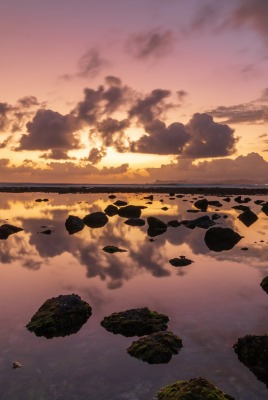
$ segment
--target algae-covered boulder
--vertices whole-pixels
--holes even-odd
[[[68,231],[69,235],[71,235],[80,231],[83,230],[83,229],[85,225],[82,219],[76,216],[70,215],[69,215],[65,222],[65,226],[67,231]]]
[[[106,246],[103,248],[103,252],[104,251],[108,253],[124,252],[127,252],[127,250],[118,248],[118,247],[110,245]]]
[[[233,397],[225,393],[221,390],[213,385],[210,381],[200,377],[192,379],[188,381],[178,381],[165,387],[158,392],[157,396],[158,400],[235,400]]]
[[[86,225],[92,228],[98,228],[102,227],[108,222],[108,218],[105,213],[101,212],[96,212],[89,214],[84,217],[83,220]]]
[[[238,339],[237,343],[235,343],[233,347],[240,361],[250,369],[257,378],[259,380],[266,384],[268,388],[268,335],[259,336],[253,335],[247,335]]]
[[[244,225],[248,227],[250,226],[258,220],[258,216],[253,212],[249,209],[247,210],[246,210],[238,216],[238,218]]]
[[[229,250],[233,248],[242,238],[238,233],[229,228],[213,227],[206,231],[205,237],[204,239],[206,244],[209,249],[216,252],[220,252],[224,250]]]
[[[194,262],[192,260],[188,259],[184,256],[180,256],[179,258],[174,258],[169,260],[169,262],[172,266],[179,267],[183,267],[189,265]]]
[[[76,294],[69,295],[61,295],[57,297],[46,300],[36,313],[32,317],[30,322],[26,326],[29,331],[34,332],[38,336],[43,336],[47,338],[51,338],[59,336],[66,336],[78,332],[92,314],[92,309],[90,305],[84,301]]]
[[[262,281],[260,284],[260,285],[264,291],[268,294],[268,276],[266,276]]]
[[[131,346],[127,350],[128,354],[151,364],[168,363],[171,359],[173,354],[177,354],[182,347],[182,340],[171,332],[157,332],[141,338],[138,340],[133,342]]]
[[[122,312],[114,313],[106,317],[101,321],[101,325],[107,330],[115,334],[121,334],[127,337],[148,335],[155,332],[158,332],[167,330],[167,324],[169,319],[166,315],[158,313],[150,310],[146,307],[143,308],[131,309]]]
[[[124,218],[139,218],[141,215],[141,208],[138,206],[132,205],[128,205],[124,207],[121,207],[118,211],[118,215]]]
[[[8,224],[4,224],[0,226],[0,239],[7,239],[10,235],[18,232],[23,231],[23,229],[19,227],[17,227],[13,225]]]

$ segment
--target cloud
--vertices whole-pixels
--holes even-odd
[[[177,90],[177,95],[180,102],[182,102],[186,99],[184,98],[189,94],[184,90],[179,90],[178,92]]]
[[[90,49],[79,59],[78,64],[78,69],[77,76],[83,78],[93,78],[97,76],[108,64],[108,63],[105,59],[101,57],[99,51],[96,49]]]
[[[224,119],[224,122],[229,124],[244,123],[252,124],[255,123],[265,123],[268,119],[268,106],[262,105],[257,105],[253,102],[249,102],[251,103],[246,103],[237,105],[229,106],[220,106],[213,109],[208,110],[207,112],[215,117]]]
[[[102,160],[103,157],[105,157],[107,153],[105,148],[104,147],[98,148],[95,147],[90,150],[88,158],[88,162],[89,160],[93,166],[94,165],[98,163]]]
[[[35,106],[39,106],[40,104],[38,100],[35,96],[26,96],[22,98],[21,98],[17,101],[18,105],[19,105],[23,108],[29,108]]]
[[[12,141],[12,136],[8,136],[4,141],[0,143],[0,149],[6,148],[11,141]]]
[[[0,132],[5,132],[6,128],[7,129],[9,121],[8,116],[8,114],[11,108],[7,103],[0,103]]]
[[[165,30],[158,28],[146,32],[138,33],[131,35],[126,44],[126,48],[129,53],[137,59],[142,60],[146,60],[152,58],[161,58],[169,54],[172,49],[175,42],[175,35],[173,31],[169,30]]]

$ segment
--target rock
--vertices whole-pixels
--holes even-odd
[[[51,229],[47,229],[45,230],[37,233],[41,233],[46,235],[50,235],[52,232],[52,230]]]
[[[206,211],[208,207],[209,203],[207,200],[208,199],[203,199],[195,201],[194,206],[199,209],[203,211]]]
[[[232,206],[231,208],[243,211],[251,210],[250,209],[248,206],[241,205],[237,205],[239,206]]]
[[[218,214],[213,214],[211,217],[212,220],[217,220],[218,219],[222,217]]]
[[[70,295],[61,295],[57,297],[46,300],[36,313],[32,317],[30,322],[26,326],[29,331],[34,332],[38,336],[43,336],[47,338],[50,338],[69,335],[78,332],[92,314],[92,308],[76,294],[72,294]]]
[[[180,258],[174,258],[169,260],[169,263],[173,266],[177,267],[181,267],[189,265],[192,263],[193,263],[193,261],[189,259],[185,258],[185,256],[180,256]]]
[[[114,205],[108,205],[104,210],[105,213],[109,216],[113,216],[117,214],[118,212],[118,208]]]
[[[144,220],[140,218],[129,218],[131,219],[127,219],[124,223],[131,226],[144,226],[145,224],[145,220]]]
[[[173,227],[177,227],[181,225],[181,223],[176,220],[172,220],[168,222],[167,221],[167,225]]]
[[[92,228],[99,228],[104,226],[108,221],[108,219],[105,213],[101,212],[95,212],[87,215],[83,218],[83,222],[88,226]]]
[[[122,312],[114,313],[106,317],[101,321],[101,325],[107,330],[115,334],[121,334],[127,337],[136,336],[142,336],[161,331],[167,330],[167,324],[169,319],[166,315],[157,313],[156,311],[152,311],[145,307],[141,308],[127,310]]]
[[[193,220],[185,220],[181,222],[183,225],[190,229],[193,229],[197,227],[204,229],[208,229],[210,227],[215,225],[215,222],[209,218],[210,217],[206,215],[201,217],[200,217]]]
[[[106,246],[103,248],[103,252],[104,251],[108,253],[123,252],[127,252],[127,250],[118,248],[118,247],[110,245]]]
[[[266,276],[262,281],[260,284],[260,285],[264,291],[268,294],[268,276]]]
[[[232,200],[228,197],[221,199],[226,202],[230,202]]]
[[[249,209],[248,209],[238,216],[238,218],[244,225],[248,227],[255,223],[258,219],[258,216],[253,212]]]
[[[216,207],[222,207],[222,205],[218,200],[214,200],[212,201],[208,201],[208,204]]]
[[[259,205],[264,203],[264,200],[258,200],[254,201],[255,204]]]
[[[188,213],[199,213],[201,210],[196,209],[198,210],[192,209],[187,210]]]
[[[233,200],[240,204],[245,203],[247,203],[251,201],[251,198],[245,197],[247,198],[242,199],[241,196],[239,196],[237,197]]]
[[[154,197],[153,195],[148,195],[150,196],[146,196],[142,198],[148,200],[153,201]]]
[[[248,247],[242,247],[241,250],[246,251],[248,250]]]
[[[153,202],[151,201],[149,201],[144,204],[153,204]]]
[[[35,199],[35,202],[42,202],[42,199],[38,198],[39,199]]]
[[[209,249],[213,251],[220,252],[224,250],[229,250],[233,248],[242,238],[242,236],[241,236],[230,228],[213,227],[208,230],[207,231],[204,239],[206,244]]]
[[[114,202],[114,205],[119,207],[126,206],[128,203],[126,201],[118,200]]]
[[[166,206],[165,206],[161,208],[163,211],[167,211],[169,208]]]
[[[185,196],[183,195],[179,194],[175,196],[178,198],[183,198]]]
[[[236,354],[238,355],[239,361],[249,368],[252,373],[256,376],[258,380],[262,381],[268,387],[268,335],[259,336],[251,335],[247,335],[238,339],[237,343],[235,343],[233,347]]]
[[[167,224],[160,220],[160,219],[153,217],[148,217],[147,220],[149,226],[147,232],[148,236],[152,237],[163,234],[167,229]]]
[[[129,205],[124,207],[123,207],[118,210],[118,214],[120,217],[129,218],[139,218],[141,215],[141,209],[139,206]]]
[[[112,194],[107,197],[110,199],[115,199],[116,197],[117,196]]]
[[[128,354],[150,364],[154,364],[167,363],[171,360],[173,354],[177,354],[182,347],[182,340],[171,332],[157,332],[141,338],[138,340],[133,342],[131,346],[127,350]]]
[[[261,209],[267,217],[268,215],[268,202],[266,202],[262,207]]]
[[[4,224],[0,226],[0,240],[3,239],[5,240],[6,239],[12,234],[22,231],[23,231],[23,229],[19,227],[14,226],[9,224]]]
[[[158,392],[157,397],[158,400],[235,400],[233,397],[225,393],[221,390],[215,386],[209,381],[203,378],[199,377],[197,378],[191,379],[188,381],[178,381],[165,387]]]
[[[82,219],[76,216],[70,215],[69,215],[65,222],[65,226],[67,231],[68,231],[69,235],[71,235],[80,231],[84,228],[85,225]]]
[[[13,369],[17,369],[22,367],[22,364],[16,361],[12,363],[12,367]]]

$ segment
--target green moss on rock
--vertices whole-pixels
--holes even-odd
[[[61,295],[57,297],[46,300],[36,313],[33,316],[30,322],[26,326],[29,331],[34,332],[38,336],[42,336],[49,338],[69,335],[78,332],[91,315],[92,313],[92,308],[76,294],[72,294],[70,295]]]
[[[234,400],[234,398],[213,385],[212,383],[205,379],[200,377],[198,378],[191,379],[188,381],[178,381],[173,384],[167,386],[162,389],[157,395],[158,400]]]
[[[167,328],[167,323],[169,319],[166,315],[157,313],[156,311],[152,311],[145,307],[141,308],[127,310],[122,312],[114,313],[106,317],[101,321],[101,325],[107,330],[115,334],[121,334],[127,337],[148,335],[155,332],[165,331]]]
[[[239,339],[233,346],[234,350],[238,356],[239,360],[251,370],[257,378],[268,386],[268,335],[259,336],[253,335],[247,335]]]
[[[159,332],[143,337],[138,340],[133,342],[131,346],[126,350],[132,356],[142,360],[151,364],[168,363],[171,359],[173,354],[177,354],[182,347],[182,340],[171,332]]]

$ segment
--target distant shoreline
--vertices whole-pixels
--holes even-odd
[[[177,194],[188,194],[211,195],[223,196],[234,195],[241,195],[245,196],[250,195],[268,195],[268,187],[251,187],[251,188],[219,186],[184,186],[164,185],[166,186],[158,185],[109,185],[93,186],[87,187],[82,185],[80,186],[57,185],[49,186],[42,185],[38,186],[37,185],[31,186],[21,186],[12,185],[8,186],[0,186],[0,192],[5,193],[47,193],[70,194],[104,193],[159,193],[168,194],[172,193]]]

